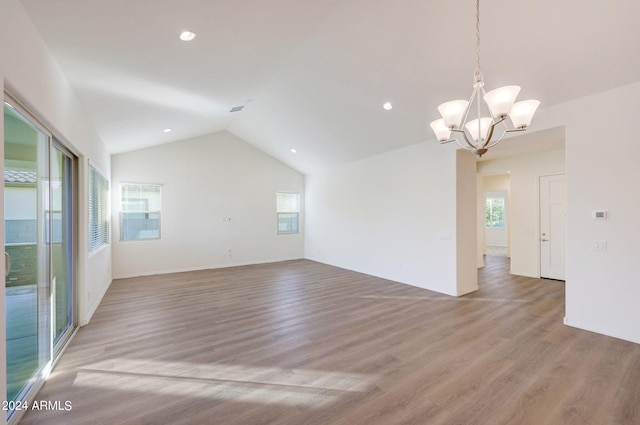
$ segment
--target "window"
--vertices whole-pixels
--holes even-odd
[[[505,225],[506,197],[504,193],[500,192],[488,192],[486,195],[486,228],[504,229]]]
[[[299,193],[291,193],[277,192],[277,234],[294,234],[299,233],[299,223],[300,201]]]
[[[88,243],[88,249],[90,253],[109,243],[108,235],[109,233],[108,224],[108,198],[109,186],[108,181],[98,169],[89,161],[89,220]]]
[[[160,239],[161,233],[161,186],[154,184],[137,184],[123,183],[121,187],[120,237],[121,241],[153,239]]]

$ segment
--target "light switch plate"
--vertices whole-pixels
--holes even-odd
[[[597,240],[599,241],[594,240],[593,242],[592,240],[592,250],[595,251],[606,251],[607,249],[607,241]]]

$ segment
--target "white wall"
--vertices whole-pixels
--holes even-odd
[[[112,233],[114,272],[115,277],[123,277],[303,258],[304,254],[304,234],[288,235],[276,235],[276,191],[304,193],[304,176],[227,132],[222,132],[188,140],[112,156],[113,189],[112,194]],[[119,242],[119,186],[121,182],[162,184],[161,240]]]
[[[560,105],[555,112],[566,115],[567,129],[567,266],[566,324],[640,343],[640,276],[637,265],[640,257],[640,245],[636,238],[640,233],[640,198],[637,183],[640,179],[640,168],[638,164],[638,141],[633,132],[611,133],[611,120],[602,120],[603,106],[607,111],[607,116],[614,117],[616,123],[635,123],[640,115],[640,83],[631,85]],[[609,220],[597,221],[591,218],[592,210],[609,210]],[[607,251],[592,251],[592,240],[607,241]]]
[[[4,41],[0,54],[4,67],[3,76],[5,87],[22,102],[55,133],[60,137],[67,147],[79,157],[78,266],[79,306],[80,324],[86,324],[97,307],[111,281],[111,249],[105,249],[89,257],[87,252],[87,229],[88,205],[86,189],[87,176],[86,163],[89,158],[108,173],[110,166],[110,156],[93,126],[83,107],[42,40],[18,0],[3,0],[2,11],[3,21],[1,37]]]
[[[459,273],[457,261],[458,254],[456,209],[458,176],[456,170],[459,159],[453,145],[441,146],[436,143],[422,143],[306,176],[306,232],[305,255],[309,259],[453,295],[459,295],[477,285],[475,270],[475,246],[471,248],[472,254],[471,265],[465,264],[466,252],[461,252],[460,270],[472,269],[472,276],[469,280],[469,273]],[[464,182],[471,187],[472,212],[475,204],[475,163],[468,163],[472,180]],[[475,231],[475,213],[472,214],[472,226]],[[472,238],[475,245],[475,233]]]
[[[539,176],[565,173],[565,150],[561,149],[539,152],[532,152],[522,155],[501,158],[479,162],[478,167],[479,179],[484,176],[510,172],[510,188],[509,211],[511,270],[512,274],[534,277],[540,277],[539,254]],[[482,231],[482,227],[477,230]]]
[[[89,258],[87,252],[87,228],[86,161],[89,157],[106,171],[110,169],[110,157],[80,102],[40,37],[18,0],[0,0],[0,84],[18,98],[40,119],[61,138],[72,151],[80,157],[79,170],[78,253],[79,319],[81,324],[87,323],[111,281],[111,250],[106,249]],[[5,327],[4,288],[0,292],[0,393],[5,393]],[[0,235],[4,241],[4,216],[1,217]],[[4,146],[4,124],[0,128],[1,145]]]
[[[486,247],[489,246],[504,248],[508,248],[508,220],[505,220],[505,228],[485,228],[485,255],[486,253]]]
[[[477,202],[476,179],[476,157],[468,151],[456,150],[456,204],[454,208],[457,218],[456,229],[457,273],[456,280],[457,290],[456,295],[463,295],[478,290],[477,271],[475,266],[477,253],[476,208]]]

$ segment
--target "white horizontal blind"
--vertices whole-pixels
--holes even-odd
[[[299,212],[299,193],[291,193],[277,192],[277,211],[283,213],[288,213]]]
[[[300,201],[300,197],[299,193],[277,192],[277,234],[290,234],[299,233],[299,223]]]
[[[107,179],[94,167],[92,163],[89,163],[89,218],[88,241],[88,248],[89,252],[93,252],[104,245],[108,244],[108,198],[109,184]]]
[[[143,184],[123,183],[121,187],[120,237],[124,241],[131,240],[160,239],[161,235],[161,185],[155,184]]]

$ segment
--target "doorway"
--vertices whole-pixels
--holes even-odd
[[[484,254],[488,256],[510,257],[509,202],[510,180],[510,174],[505,173],[487,176],[484,176],[482,185],[483,189],[485,206],[484,223]]]
[[[29,401],[42,384],[55,359],[76,328],[75,309],[75,232],[77,160],[51,133],[13,99],[7,98],[4,103],[4,197],[5,239],[4,244],[6,267],[5,273],[7,397],[8,407],[16,407],[15,401]],[[7,419],[11,419],[15,411],[8,409]]]

